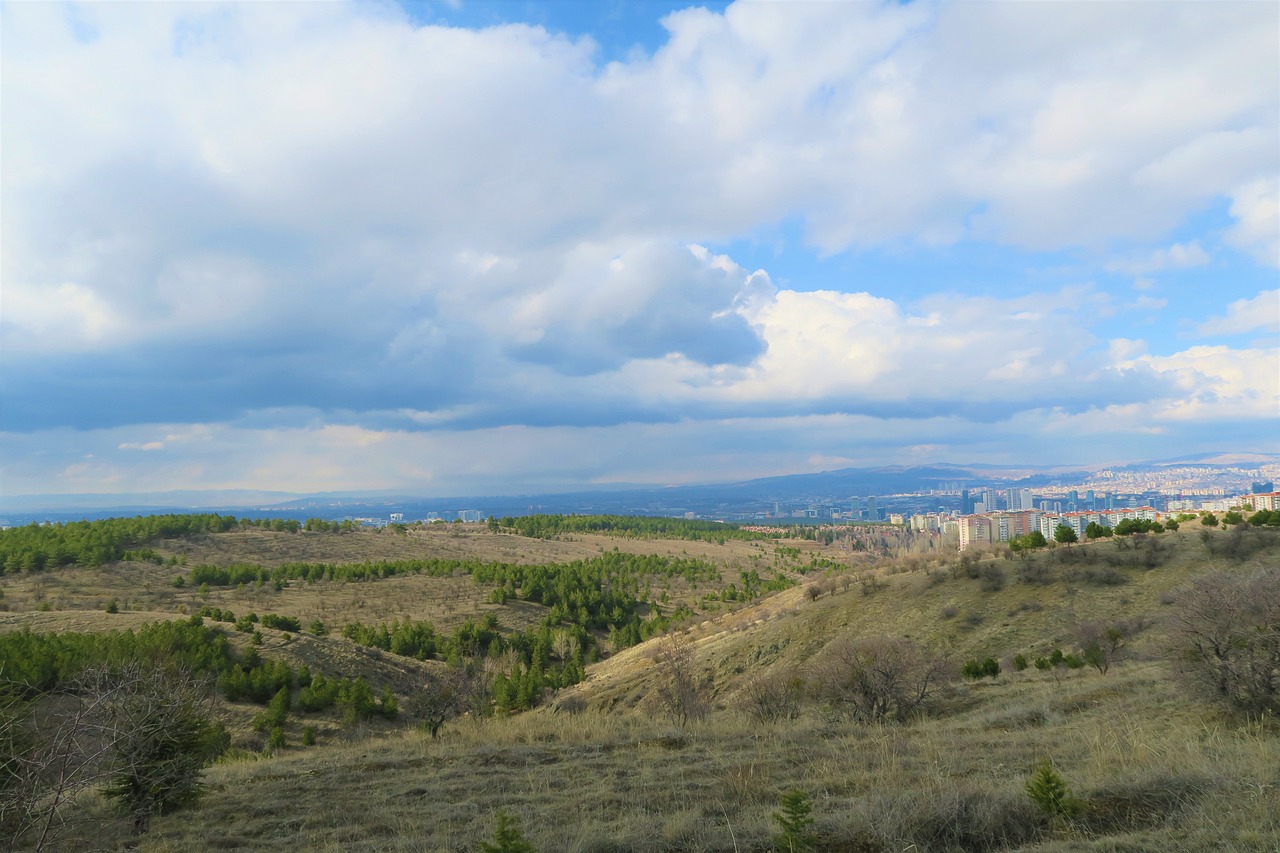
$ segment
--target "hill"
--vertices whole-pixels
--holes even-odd
[[[751,566],[776,568],[800,584],[746,601],[715,601],[669,633],[626,648],[604,648],[581,682],[562,688],[531,712],[458,717],[435,738],[404,719],[344,728],[324,712],[290,719],[286,746],[265,755],[240,752],[206,770],[208,793],[197,807],[158,818],[140,839],[109,816],[108,804],[90,791],[79,797],[76,814],[100,822],[72,825],[65,849],[224,850],[473,850],[493,836],[499,809],[513,816],[540,850],[771,850],[783,793],[801,790],[812,806],[814,850],[1274,851],[1280,842],[1280,738],[1272,721],[1237,717],[1196,697],[1170,676],[1167,650],[1181,590],[1217,571],[1241,578],[1275,566],[1280,544],[1268,530],[1217,531],[1184,524],[1182,531],[1029,553],[907,558],[871,566],[814,542],[797,558],[790,546],[768,541],[703,542],[579,536],[543,542],[475,528],[308,539],[247,530],[158,544],[162,561],[253,562],[278,568],[300,559],[407,559],[435,554],[558,563],[616,552],[695,557],[720,567],[722,591]],[[434,618],[444,627],[483,612],[497,612],[506,632],[546,617],[543,604],[517,600],[499,605],[462,594],[474,580],[407,575],[355,582],[289,580],[282,588],[213,588],[209,603],[295,615],[328,614],[334,624],[361,612]],[[136,623],[201,602],[198,590],[172,587],[173,566],[127,564],[51,573],[41,579],[4,577],[7,625],[81,631],[117,620]],[[947,682],[903,720],[866,719],[831,701],[831,659],[848,643],[880,638],[913,643],[953,665],[992,658],[1001,664],[998,676]],[[391,686],[408,710],[414,684],[432,683],[448,667],[358,646],[345,638],[262,629],[262,654]],[[1084,654],[1081,626],[1093,623],[1125,627],[1127,647],[1109,668],[1015,664]],[[1047,759],[1083,805],[1079,815],[1052,818],[1027,797],[1026,780]],[[708,699],[707,712],[679,721],[662,700],[671,649],[685,653],[693,686]],[[649,599],[705,605],[708,585],[656,580]],[[87,610],[127,591],[156,610]],[[302,725],[321,727],[316,746],[297,745]],[[60,609],[34,609],[55,599]]]

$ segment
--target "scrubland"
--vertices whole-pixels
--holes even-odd
[[[812,806],[811,849],[826,851],[1280,851],[1280,725],[1268,714],[1248,714],[1208,700],[1173,676],[1171,637],[1183,590],[1215,571],[1245,577],[1276,569],[1280,546],[1270,531],[1203,531],[1194,523],[1178,531],[1039,551],[889,560],[873,565],[832,548],[790,557],[772,542],[681,542],[574,535],[565,541],[532,540],[475,529],[294,538],[257,531],[162,543],[157,551],[184,564],[313,560],[336,562],[429,555],[532,563],[587,558],[605,551],[697,556],[722,568],[721,589],[755,566],[785,573],[801,584],[748,602],[713,602],[673,630],[687,647],[703,711],[680,719],[659,699],[665,672],[654,660],[661,638],[618,651],[587,667],[585,681],[547,694],[534,710],[506,716],[475,707],[445,723],[437,738],[414,724],[411,692],[447,665],[356,647],[341,637],[262,630],[260,652],[391,689],[406,703],[400,719],[343,726],[323,714],[291,718],[287,747],[233,750],[204,772],[205,794],[197,805],[157,817],[141,836],[94,790],[79,795],[59,849],[170,851],[236,850],[469,851],[493,840],[499,810],[515,819],[526,839],[541,851],[743,851],[776,849],[782,795],[800,790]],[[344,619],[428,618],[446,624],[493,612],[506,630],[535,624],[546,609],[520,599],[496,605],[470,577],[394,577],[357,583],[291,581],[282,588],[174,588],[175,567],[125,563],[3,579],[2,627],[85,631],[139,624],[210,604],[341,624]],[[991,658],[1001,665],[996,677],[941,680],[925,702],[900,718],[855,715],[823,689],[838,642],[893,637],[957,668],[964,661]],[[1079,657],[1083,624],[1124,625],[1126,640],[1107,666],[1034,666],[1057,650]],[[1079,807],[1053,814],[1027,795],[1028,778],[1047,761]],[[767,678],[792,684],[794,704],[772,716],[753,713],[755,690]],[[697,605],[708,591],[676,579],[658,596]],[[248,710],[223,707],[237,737],[248,737]],[[298,744],[303,725],[319,733],[313,746]],[[101,610],[110,598],[128,603],[115,614]]]

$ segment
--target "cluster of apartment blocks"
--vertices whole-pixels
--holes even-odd
[[[1009,490],[1008,504],[1011,509],[986,511],[983,500],[975,501],[977,511],[957,516],[944,513],[929,513],[910,517],[910,525],[913,530],[923,532],[939,531],[946,537],[954,537],[962,551],[974,544],[1003,542],[1038,531],[1051,541],[1059,525],[1066,525],[1082,540],[1090,523],[1114,528],[1123,519],[1160,521],[1162,513],[1150,506],[1129,506],[1087,510],[1055,511],[1022,509],[1023,501],[1030,505],[1030,490]],[[1257,510],[1274,510],[1280,507],[1280,492],[1248,494],[1213,502],[1215,506],[1181,507],[1170,506],[1170,511],[1186,509],[1202,509],[1220,511],[1235,507]],[[1087,498],[1092,502],[1095,497],[1090,493]],[[1014,496],[1014,491],[1027,493]]]

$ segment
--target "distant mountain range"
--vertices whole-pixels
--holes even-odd
[[[738,482],[660,487],[623,485],[571,492],[517,495],[425,497],[402,493],[373,491],[306,494],[256,490],[193,490],[141,493],[0,496],[0,523],[17,524],[37,520],[65,520],[145,513],[207,511],[270,517],[384,517],[396,511],[411,519],[475,510],[486,516],[576,512],[665,515],[693,512],[700,514],[762,512],[779,505],[844,501],[854,496],[884,496],[926,492],[932,489],[1020,486],[1034,488],[1081,481],[1098,469],[1073,466],[1009,466],[943,463],[924,466],[882,466],[767,477]],[[1249,452],[1221,452],[1106,467],[1132,473],[1180,467],[1228,468],[1280,464],[1280,454]]]

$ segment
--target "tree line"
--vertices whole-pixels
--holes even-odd
[[[490,519],[489,526],[491,530],[513,533],[530,538],[549,539],[563,533],[598,533],[639,538],[664,538],[722,542],[727,539],[755,540],[772,538],[771,534],[745,530],[734,524],[718,522],[667,517],[604,515],[537,515]]]
[[[51,524],[33,524],[0,530],[0,574],[28,573],[71,566],[94,567],[110,562],[129,559],[160,561],[159,555],[145,546],[160,540],[256,528],[280,532],[297,533],[301,531],[346,533],[359,528],[353,521],[332,522],[314,518],[304,522],[288,519],[253,519],[208,513],[204,514],[170,514],[114,518]]]

